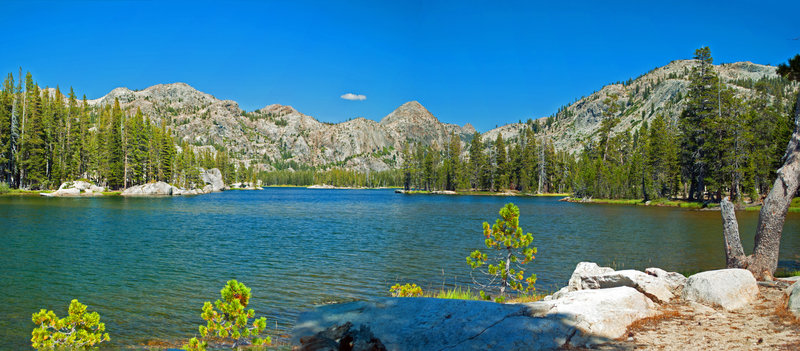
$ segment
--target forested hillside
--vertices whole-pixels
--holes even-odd
[[[452,140],[446,148],[417,144],[404,154],[404,180],[408,187],[435,190],[476,189],[498,191],[509,189],[525,192],[573,192],[578,197],[628,198],[632,199],[681,198],[692,200],[719,200],[724,193],[741,200],[744,194],[755,200],[767,192],[778,168],[793,128],[793,114],[797,85],[777,75],[774,67],[743,63],[715,66],[708,47],[696,51],[695,60],[674,62],[634,80],[611,85],[562,109],[549,118],[508,125],[473,137],[466,154]]]
[[[220,168],[227,182],[255,180],[255,170],[232,162],[224,151],[211,150],[174,140],[171,128],[162,123],[155,123],[143,115],[141,109],[123,110],[117,98],[106,104],[91,105],[84,97],[79,101],[71,88],[66,96],[58,89],[39,89],[29,72],[23,79],[16,80],[12,74],[7,75],[0,93],[0,179],[11,187],[42,189],[58,187],[62,182],[85,178],[114,189],[123,188],[152,181],[163,181],[188,187],[199,182],[199,167]]]

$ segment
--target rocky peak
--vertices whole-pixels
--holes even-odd
[[[461,129],[463,134],[468,134],[470,135],[475,133],[476,131],[476,130],[473,125],[469,124],[471,123],[466,123]]]
[[[114,89],[106,95],[100,98],[88,101],[90,105],[104,105],[113,103],[116,98],[122,104],[130,103],[140,100],[145,100],[151,103],[168,106],[181,107],[201,106],[208,105],[218,100],[211,95],[199,91],[187,84],[178,82],[180,83],[162,84],[155,85],[139,91],[134,91],[124,87],[119,87]]]
[[[384,125],[395,124],[425,124],[432,123],[436,124],[440,123],[438,119],[429,112],[426,108],[416,101],[411,101],[403,104],[381,120],[380,124]]]
[[[299,113],[298,111],[291,106],[278,104],[270,104],[257,111],[265,114],[269,113],[280,116],[285,115]]]

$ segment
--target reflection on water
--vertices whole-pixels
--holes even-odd
[[[577,261],[592,261],[621,268],[643,269],[652,265],[675,271],[693,271],[724,266],[720,213],[665,208],[561,203],[552,198],[507,198],[476,196],[405,196],[386,190],[314,190],[290,188],[270,188],[263,191],[235,191],[192,197],[160,198],[66,198],[0,197],[0,273],[0,349],[26,348],[29,344],[32,313],[46,307],[63,316],[70,300],[76,298],[101,314],[115,346],[138,344],[150,339],[181,340],[196,335],[202,301],[215,300],[227,279],[239,279],[252,289],[251,307],[268,318],[269,329],[288,330],[299,311],[319,303],[386,295],[394,282],[415,282],[427,289],[471,282],[465,256],[482,245],[481,222],[494,220],[503,203],[512,201],[520,207],[522,228],[532,233],[539,252],[530,269],[538,275],[538,289],[551,290],[566,283]],[[784,229],[780,258],[797,260],[800,249],[800,217],[791,213]],[[757,212],[738,213],[746,250],[752,248]]]

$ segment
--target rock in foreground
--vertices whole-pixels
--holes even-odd
[[[650,317],[656,314],[656,306],[648,297],[631,287],[623,286],[611,288],[581,290],[568,293],[559,299],[525,304],[533,311],[534,315],[551,319],[558,319],[579,331],[571,339],[565,335],[571,346],[589,346],[599,344],[610,339],[615,339],[623,336],[628,326],[639,319]]]
[[[296,346],[302,338],[306,338],[332,327],[350,322],[355,326],[366,326],[390,350],[438,350],[448,348],[463,350],[551,350],[567,346],[589,346],[605,342],[623,335],[627,326],[633,321],[654,315],[654,304],[644,295],[629,286],[609,289],[588,290],[569,293],[563,299],[523,304],[500,304],[492,302],[425,298],[384,298],[371,301],[360,301],[343,304],[322,306],[308,312],[301,314],[293,331],[293,342]]]
[[[752,273],[747,270],[741,269],[722,269],[720,270],[708,271],[695,274],[688,278],[683,291],[683,298],[688,301],[692,301],[715,307],[720,307],[726,310],[735,310],[743,307],[753,302],[759,293],[758,284]]]
[[[560,347],[576,329],[556,319],[530,317],[530,309],[524,305],[499,304],[493,302],[422,298],[384,298],[371,301],[360,301],[342,304],[321,306],[300,315],[293,331],[292,343],[297,346],[301,338],[309,337],[335,325],[342,325],[349,322],[358,327],[366,325],[388,350],[438,350],[449,348],[456,350],[516,350],[531,349],[548,350]]]

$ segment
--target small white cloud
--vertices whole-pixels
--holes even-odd
[[[361,101],[366,100],[366,96],[364,95],[350,93],[346,93],[346,94],[339,96],[343,99],[353,101]]]

